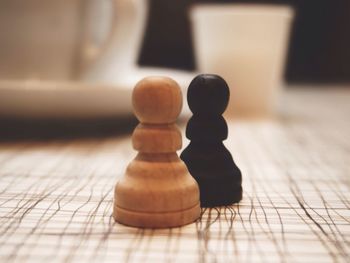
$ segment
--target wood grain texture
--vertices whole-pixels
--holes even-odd
[[[147,77],[142,80],[135,86],[132,97],[132,102],[135,115],[141,123],[158,124],[174,123],[181,111],[182,107],[182,93],[177,83],[172,79],[164,77]]]
[[[133,93],[133,103],[135,110],[135,114],[141,122],[135,129],[132,138],[133,148],[139,152],[135,159],[129,164],[124,176],[117,184],[115,188],[115,196],[113,217],[116,221],[126,225],[151,228],[162,228],[179,226],[194,222],[200,215],[199,192],[198,185],[189,173],[186,166],[177,155],[176,151],[181,149],[182,143],[181,133],[174,123],[181,110],[182,104],[181,90],[175,82],[168,78],[153,77],[144,79],[137,84]]]

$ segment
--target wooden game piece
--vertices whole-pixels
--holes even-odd
[[[161,77],[149,77],[140,81],[136,86],[133,92],[132,99],[135,114],[141,123],[135,128],[132,138],[133,148],[139,152],[136,157],[128,166],[124,176],[116,185],[113,216],[116,221],[126,225],[147,228],[162,228],[179,226],[194,222],[200,215],[199,189],[196,182],[189,173],[186,166],[176,153],[182,146],[181,134],[175,123],[182,107],[182,93],[176,82],[169,78]]]
[[[231,155],[222,142],[228,135],[228,130],[226,122],[221,115],[225,110],[228,104],[229,98],[229,89],[225,81],[219,76],[211,74],[203,74],[197,76],[191,83],[188,89],[187,97],[189,106],[193,114],[187,125],[186,132],[186,137],[192,141],[183,152],[180,157],[186,164],[189,171],[199,184],[200,194],[201,206],[208,207],[227,205],[238,202],[242,199],[242,189],[241,185],[242,179],[240,170],[235,164]]]

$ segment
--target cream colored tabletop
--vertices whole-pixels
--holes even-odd
[[[239,205],[202,210],[202,216],[197,222],[181,228],[158,230],[147,230],[125,227],[114,222],[112,217],[113,189],[117,179],[122,176],[127,164],[135,155],[130,142],[130,135],[104,138],[38,141],[0,142],[0,262],[270,262],[349,262],[350,250],[350,89],[291,89],[284,95],[281,112],[276,118],[261,120],[243,120],[229,121],[229,138],[224,142],[243,173],[244,198]]]

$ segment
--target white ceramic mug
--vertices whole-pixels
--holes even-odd
[[[288,39],[291,21],[293,17],[293,10],[287,6],[222,4],[224,5],[196,5],[191,10],[196,60],[199,71],[205,73],[215,73],[221,75],[229,84],[231,91],[230,102],[227,111],[227,115],[270,115],[275,112],[278,94],[281,88]]]
[[[87,67],[99,57],[108,44],[112,37],[116,13],[116,0],[107,0],[103,1],[97,0],[54,0],[50,1],[38,0],[13,0],[9,1],[0,1],[0,79],[14,79],[18,80],[29,79],[64,81],[77,79]]]

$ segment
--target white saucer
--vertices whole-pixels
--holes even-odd
[[[124,116],[132,113],[130,98],[131,98],[131,88],[126,86],[87,84],[74,82],[24,81],[0,81],[0,117],[31,118],[96,118],[120,116]]]
[[[136,83],[142,78],[149,75],[167,75],[175,79],[180,85],[185,96],[187,87],[195,74],[189,73],[183,73],[179,74],[175,71],[164,71],[142,70],[112,84],[73,82],[40,81],[36,80],[0,80],[0,117],[23,118],[53,118],[57,119],[72,118],[86,119],[91,118],[101,118],[122,117],[131,116],[133,113],[131,101],[132,90]],[[187,103],[184,103],[184,112],[188,112]]]

